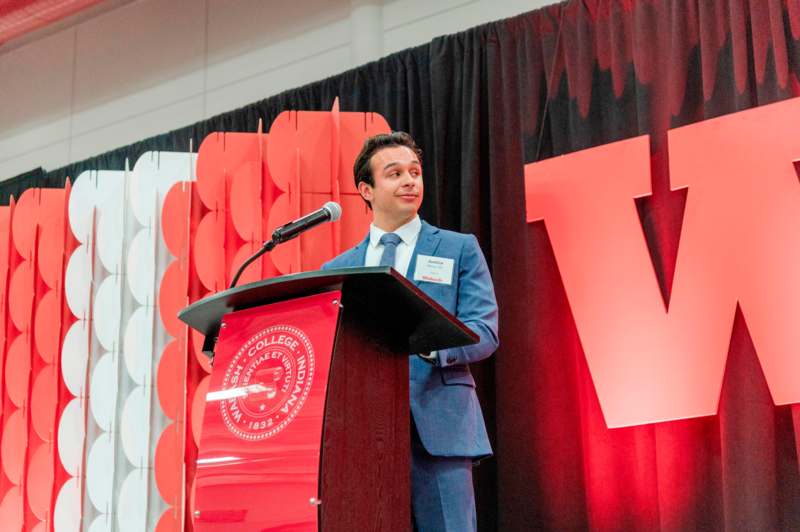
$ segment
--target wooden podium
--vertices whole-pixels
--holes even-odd
[[[203,421],[195,484],[194,526],[197,531],[252,530],[311,531],[410,531],[410,439],[408,354],[476,343],[478,336],[393,269],[386,267],[364,267],[301,273],[254,283],[221,292],[190,305],[180,313],[180,319],[206,336],[205,350],[214,350],[214,364]]]

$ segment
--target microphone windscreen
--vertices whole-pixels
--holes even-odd
[[[338,203],[331,201],[324,203],[323,208],[325,209],[331,214],[330,221],[334,222],[339,220],[341,216],[342,212],[341,206]]]

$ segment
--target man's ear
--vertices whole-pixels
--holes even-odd
[[[364,200],[371,203],[373,199],[373,187],[364,181],[360,181],[358,185],[358,191]]]

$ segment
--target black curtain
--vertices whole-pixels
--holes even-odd
[[[665,141],[667,129],[800,94],[800,4],[793,0],[573,0],[439,39],[331,78],[257,102],[244,108],[47,173],[38,170],[1,183],[1,202],[29,187],[63,186],[65,179],[88,169],[121,169],[147,150],[188,150],[212,131],[255,131],[260,119],[268,126],[282,110],[329,110],[338,95],[342,111],[374,111],[384,115],[393,129],[409,131],[423,148],[426,196],[421,215],[436,225],[477,234],[492,268],[501,311],[501,348],[492,360],[473,368],[497,455],[475,471],[481,530],[669,529],[716,529],[767,530],[800,528],[800,471],[797,460],[798,410],[773,407],[757,365],[754,350],[741,315],[736,321],[718,416],[609,431],[604,425],[544,225],[525,223],[523,165],[538,160],[642,134],[651,134],[653,194],[637,204],[663,294],[669,294],[679,237],[685,195],[670,192]]]

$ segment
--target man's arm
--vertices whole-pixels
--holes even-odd
[[[466,325],[480,337],[479,343],[467,346],[438,350],[438,365],[447,366],[476,362],[490,356],[498,348],[498,310],[492,281],[486,261],[475,237],[470,235],[465,244],[460,262],[456,317]]]

